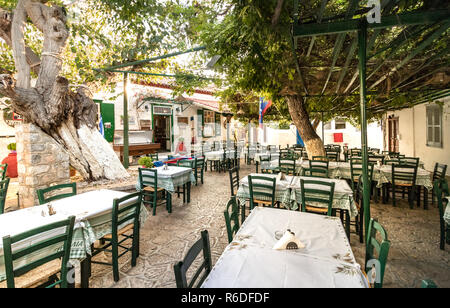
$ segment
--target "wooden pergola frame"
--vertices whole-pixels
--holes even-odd
[[[350,0],[344,20],[335,21],[342,18],[329,18],[327,22],[322,22],[328,0],[321,0],[320,10],[315,21],[308,23],[299,23],[299,0],[294,0],[294,22],[292,26],[292,51],[296,52],[298,39],[302,37],[312,37],[307,56],[310,54],[317,36],[337,35],[332,55],[332,61],[321,95],[324,95],[332,73],[342,49],[345,37],[349,33],[357,33],[350,46],[344,66],[339,75],[336,93],[338,93],[350,63],[357,49],[359,67],[347,89],[349,89],[359,75],[360,83],[359,89],[360,101],[361,139],[363,176],[363,183],[368,183],[367,113],[367,81],[366,70],[368,58],[378,54],[374,53],[368,57],[367,52],[373,48],[376,38],[383,29],[401,26],[416,27],[415,31],[421,34],[425,29],[421,27],[437,24],[441,25],[435,30],[414,49],[409,52],[408,56],[394,66],[389,74],[398,70],[426,48],[431,45],[450,28],[450,10],[446,9],[423,11],[417,11],[394,15],[382,16],[380,23],[368,23],[365,17],[358,12],[358,18],[354,18],[358,5],[359,0]],[[433,91],[404,106],[391,106],[387,105],[371,106],[378,112],[401,109],[450,95],[450,89]],[[365,225],[365,230],[367,235],[371,215],[370,210],[370,189],[369,185],[364,185],[363,201]],[[398,35],[393,42],[378,52],[391,49],[392,53],[400,48],[408,38]],[[383,0],[381,4],[382,13],[387,12],[397,4],[398,0]],[[302,73],[297,62],[297,70],[300,77],[300,81],[305,90],[305,95],[309,95]],[[388,77],[384,76],[370,86],[370,90]],[[373,35],[368,42],[368,29],[374,29]],[[430,57],[435,59],[436,55]]]

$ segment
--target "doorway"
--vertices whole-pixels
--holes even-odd
[[[165,152],[171,152],[171,117],[169,116],[158,115],[154,115],[154,135],[155,143],[160,143],[161,147],[160,151]]]
[[[389,143],[389,151],[398,153],[399,151],[399,117],[391,117],[388,119]]]

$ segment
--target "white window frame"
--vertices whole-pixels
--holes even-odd
[[[443,115],[443,111],[441,106],[436,104],[432,104],[434,105],[430,105],[426,106],[426,145],[430,147],[442,148],[443,146],[443,131],[442,127]],[[440,141],[436,143],[435,129],[439,127],[440,135]],[[435,110],[439,110],[438,117],[439,115],[439,123],[435,125],[435,114],[436,116]],[[429,115],[430,111],[432,115],[432,123],[429,123]],[[430,128],[432,128],[432,136],[430,136],[429,131]]]

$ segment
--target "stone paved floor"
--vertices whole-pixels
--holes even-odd
[[[90,281],[91,287],[175,287],[173,265],[184,257],[189,248],[200,236],[200,231],[208,229],[210,236],[213,264],[217,261],[227,244],[227,237],[223,214],[225,205],[229,198],[229,174],[207,172],[204,185],[192,188],[191,204],[182,204],[182,200],[174,198],[173,213],[169,215],[164,208],[157,208],[157,216],[150,216],[141,230],[141,253],[136,267],[131,268],[127,255],[121,261],[120,270],[121,280],[114,284],[111,268],[93,264],[93,275]],[[439,249],[439,220],[437,206],[431,206],[427,212],[421,208],[409,209],[407,203],[403,202],[395,208],[388,204],[372,204],[372,216],[377,218],[387,231],[392,245],[389,254],[384,286],[388,288],[407,287],[419,287],[421,279],[432,279],[441,287],[450,287],[450,245],[445,252]],[[363,265],[365,249],[360,243],[356,235],[352,233],[350,241],[355,255],[359,263]],[[254,170],[254,166],[248,167],[242,164],[241,178]]]

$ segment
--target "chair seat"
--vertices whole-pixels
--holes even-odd
[[[305,207],[307,211],[311,212],[324,214],[328,213],[328,209],[326,208],[322,208],[310,206],[306,205],[308,206]]]
[[[256,200],[254,200],[254,204],[255,203],[259,204],[272,205],[272,202],[270,201]]]
[[[412,184],[395,184],[396,186],[407,187],[411,187],[414,185]]]
[[[146,187],[142,190],[152,192],[156,191],[154,189],[154,187],[148,186]],[[159,191],[163,191],[165,189],[163,188],[158,187],[157,189],[158,193]]]
[[[117,234],[120,235],[122,235],[129,231],[133,230],[134,226],[134,224],[131,224],[127,226],[119,230],[118,230]],[[102,238],[108,239],[112,239],[112,234],[107,234],[109,235],[106,235]]]
[[[25,274],[15,279],[15,288],[32,288],[37,287],[47,281],[49,277],[58,273],[61,271],[61,260],[57,259],[47,263],[41,266],[36,268]],[[0,288],[6,288],[7,284],[6,280],[1,282],[0,283]]]

